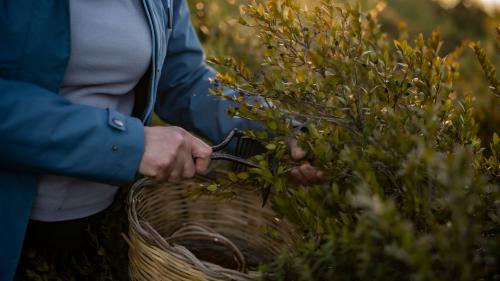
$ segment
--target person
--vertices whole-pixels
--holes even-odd
[[[43,229],[56,229],[64,234],[65,228],[102,212],[111,204],[119,185],[130,183],[140,176],[149,176],[158,181],[178,181],[206,171],[211,155],[211,147],[189,132],[193,132],[213,142],[218,142],[233,128],[247,129],[256,128],[256,124],[247,120],[232,118],[225,113],[231,102],[221,100],[209,94],[214,71],[204,64],[204,54],[190,21],[188,7],[185,0],[65,0],[0,0],[0,256],[0,280],[12,280],[18,263],[28,223]],[[301,183],[314,182],[322,175],[307,163],[296,168],[292,173]],[[154,111],[172,126],[149,126]],[[291,154],[298,159],[304,156],[304,152],[292,141]]]

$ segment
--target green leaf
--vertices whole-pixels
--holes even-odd
[[[267,123],[267,126],[272,130],[276,130],[277,128],[277,123],[275,121],[271,121]]]
[[[207,186],[206,185],[206,189],[211,192],[213,192],[217,191],[218,187],[217,184],[211,184]]]
[[[270,143],[266,145],[266,149],[271,150],[275,150],[276,149],[276,145],[272,143]]]
[[[237,177],[242,180],[245,180],[249,178],[249,173],[245,172],[241,172],[237,174]]]
[[[238,178],[234,172],[228,172],[227,175],[230,180],[234,182],[238,181]]]

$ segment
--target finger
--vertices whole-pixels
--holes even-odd
[[[157,169],[156,174],[154,177],[154,181],[158,183],[168,181],[170,174],[170,172],[171,168],[165,168],[167,169],[158,170]]]
[[[181,156],[181,164],[183,165],[182,178],[192,178],[195,174],[195,167],[194,160],[192,154],[192,145],[190,141],[189,141],[184,144],[185,149],[183,149]]]
[[[307,184],[307,181],[303,174],[300,172],[299,168],[295,168],[291,170],[290,175],[290,176],[295,183],[300,184]]]
[[[192,136],[191,148],[192,150],[192,157],[196,159],[195,162],[195,169],[197,173],[201,173],[205,172],[208,168],[210,163],[210,157],[212,153],[212,150],[210,146],[201,140],[197,138]]]
[[[160,183],[168,180],[168,175],[165,171],[158,172],[156,172],[154,178],[153,176],[153,181],[156,183]]]
[[[183,175],[182,173],[183,178],[192,178],[196,174],[195,163],[193,158],[192,157],[188,157],[190,158],[186,160],[184,164]]]
[[[195,161],[195,171],[200,174],[206,172],[210,164],[210,157],[205,158],[197,157]]]
[[[325,180],[325,173],[323,171],[319,170],[319,172],[317,169],[316,173],[316,177],[317,177],[319,181]]]
[[[300,147],[298,145],[298,141],[295,139],[291,139],[289,142],[289,146],[291,155],[294,160],[298,160],[302,159],[306,156],[306,152]]]
[[[170,174],[170,172],[172,169],[174,162],[170,162],[169,166],[167,163],[158,164],[154,174],[155,174],[153,180],[158,183],[168,181]]]
[[[317,176],[317,170],[312,166],[308,163],[300,166],[299,169],[302,174],[307,179],[308,183],[315,183],[319,180]]]
[[[183,173],[183,165],[179,163],[176,163],[175,167],[171,170],[169,174],[168,181],[174,183],[178,183],[181,179],[181,177]]]
[[[187,144],[183,144],[179,149],[179,150],[170,170],[168,172],[168,181],[171,182],[175,183],[179,182],[183,174],[183,172],[187,157],[191,158],[191,155],[188,149],[188,145]],[[192,161],[192,158],[188,160]]]

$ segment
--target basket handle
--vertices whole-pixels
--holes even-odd
[[[178,243],[184,241],[209,241],[217,243],[222,245],[231,250],[233,258],[234,258],[237,264],[237,270],[241,272],[248,273],[245,259],[243,255],[236,245],[230,240],[213,229],[202,224],[196,223],[185,223],[177,230],[169,236],[166,240],[170,243]]]
[[[161,249],[174,253],[180,258],[189,261],[201,269],[209,275],[213,271],[205,266],[205,262],[199,260],[187,249],[179,245],[180,247],[173,245],[175,242],[184,241],[206,240],[219,243],[229,248],[232,252],[238,266],[238,271],[244,273],[248,273],[248,270],[246,266],[246,262],[242,253],[234,243],[214,230],[201,224],[193,223],[187,223],[182,226],[170,236],[166,238],[162,237],[148,222],[140,220],[139,223],[144,232],[144,234],[156,243]]]

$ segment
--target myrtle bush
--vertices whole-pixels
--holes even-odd
[[[231,189],[235,182],[250,186],[272,187],[274,208],[279,215],[290,221],[302,238],[292,250],[285,252],[272,263],[262,268],[269,280],[500,280],[500,194],[499,190],[500,162],[500,139],[496,134],[485,148],[477,135],[477,125],[473,116],[473,98],[456,90],[455,83],[459,69],[454,53],[441,55],[442,41],[438,33],[390,42],[377,21],[377,11],[362,11],[356,6],[344,5],[332,0],[325,0],[313,7],[302,6],[291,0],[270,0],[264,3],[253,2],[241,8],[241,23],[254,29],[265,51],[261,64],[262,69],[255,73],[233,59],[212,59],[213,63],[224,66],[227,72],[218,74],[217,84],[237,90],[241,94],[231,97],[218,90],[214,94],[236,101],[238,106],[230,110],[232,115],[261,122],[268,129],[264,132],[248,131],[248,135],[263,141],[271,157],[260,155],[254,157],[262,167],[237,174],[229,173],[229,180],[221,181],[217,188],[210,186],[213,192],[238,192]],[[325,172],[327,178],[324,183],[312,186],[297,186],[289,180],[288,173],[297,163],[287,154],[287,141],[294,137],[307,152],[306,160]],[[299,122],[304,129],[296,129]]]

